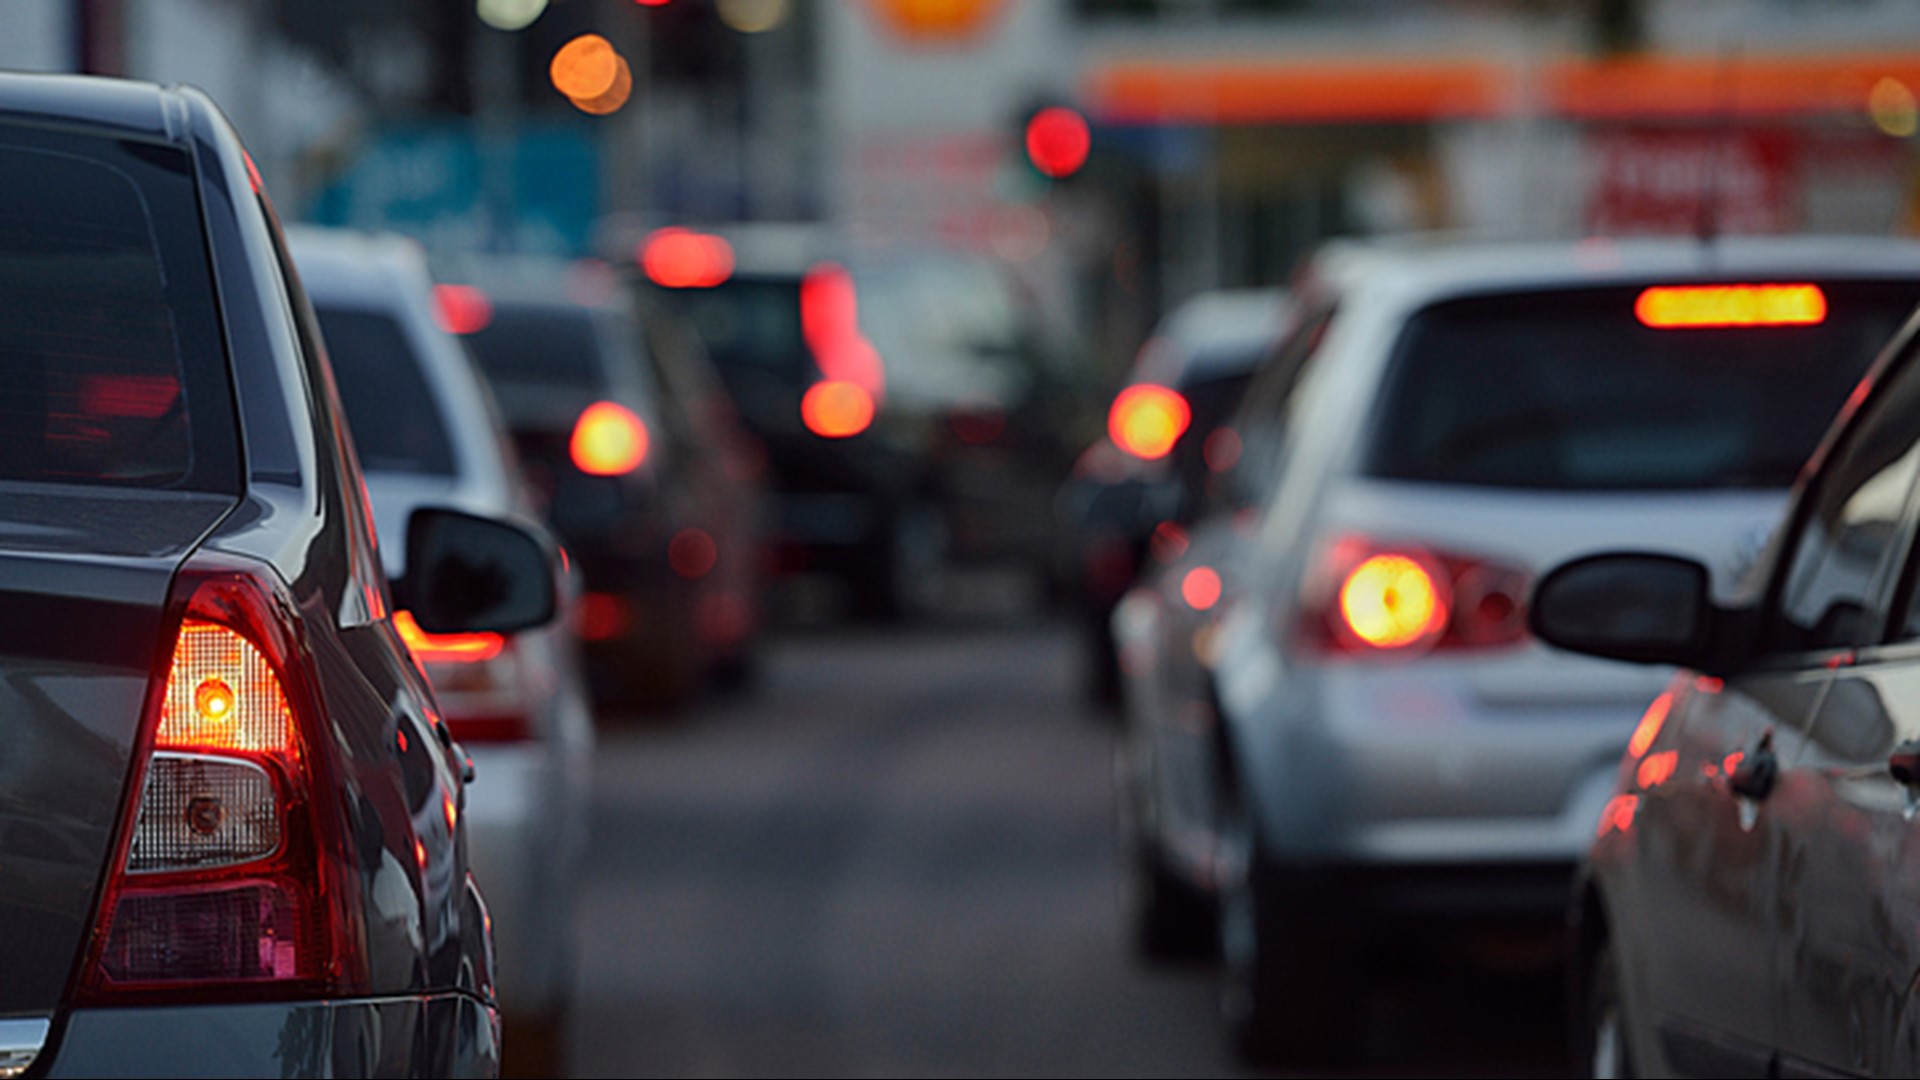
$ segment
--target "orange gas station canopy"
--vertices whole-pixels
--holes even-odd
[[[1539,113],[1579,119],[1682,119],[1733,115],[1747,118],[1864,112],[1873,86],[1890,77],[1920,91],[1920,52],[1744,56],[1730,64],[1719,56],[1651,56],[1620,60],[1563,59],[1549,62],[1529,72],[1504,60],[1468,57],[1449,59],[1362,57],[1323,59],[1120,59],[1093,63],[1083,81],[1083,99],[1099,122],[1113,124],[1275,124],[1420,122],[1515,115],[1530,98]]]

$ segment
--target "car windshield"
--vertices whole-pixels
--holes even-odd
[[[1831,282],[1823,284],[1829,311],[1818,325],[1655,329],[1634,315],[1640,288],[1614,287],[1473,298],[1434,305],[1413,319],[1401,338],[1373,431],[1368,473],[1381,478],[1478,486],[1590,490],[1781,488],[1788,486],[1871,359],[1920,299],[1920,283]]]
[[[388,313],[316,306],[318,316],[360,462],[368,472],[398,472],[447,476],[456,475],[454,453],[440,409],[401,325]]]
[[[237,483],[236,433],[227,400],[224,354],[188,159],[172,148],[0,125],[0,479],[231,491]]]

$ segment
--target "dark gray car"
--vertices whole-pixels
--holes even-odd
[[[1534,597],[1533,626],[1551,644],[1604,657],[1684,667],[1644,714],[1622,760],[1579,883],[1576,917],[1585,1063],[1595,1076],[1913,1076],[1920,1067],[1920,1016],[1914,991],[1920,966],[1920,723],[1920,547],[1920,322],[1911,322],[1864,380],[1806,470],[1768,555],[1733,598],[1710,593],[1707,566],[1672,554],[1611,552],[1567,563],[1544,578]]]
[[[312,321],[249,160],[213,104],[198,92],[97,79],[0,75],[0,747],[0,1073],[56,1076],[487,1075],[498,1070],[498,1025],[487,914],[466,870],[462,759],[387,614],[400,598],[433,630],[507,628],[548,618],[554,602],[551,551],[543,535],[514,524],[426,509],[409,524],[409,579],[390,591],[376,552],[361,481]]]

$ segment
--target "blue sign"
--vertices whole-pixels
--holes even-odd
[[[573,256],[587,254],[600,205],[600,153],[592,128],[578,125],[525,125],[495,138],[463,122],[386,126],[368,140],[356,160],[322,189],[305,216],[314,223],[411,234],[433,250],[514,252]]]

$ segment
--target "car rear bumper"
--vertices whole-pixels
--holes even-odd
[[[466,993],[303,1002],[84,1009],[69,1013],[57,1027],[35,1075],[54,1077],[98,1077],[132,1075],[163,1077],[314,1077],[385,1076],[490,1077],[500,1072],[499,1019],[494,1009]]]

